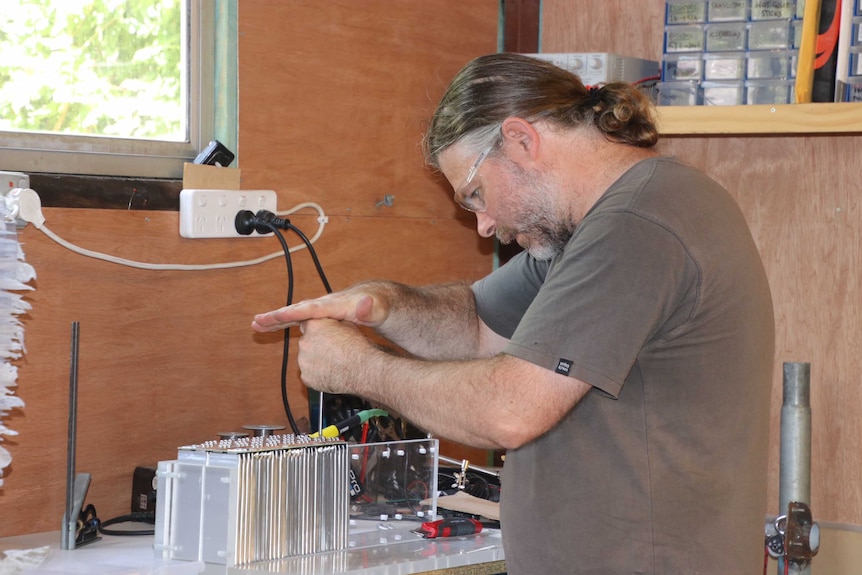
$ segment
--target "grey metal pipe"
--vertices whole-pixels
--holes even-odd
[[[78,373],[80,330],[80,323],[76,321],[72,323],[70,361],[69,413],[68,418],[67,445],[66,503],[61,532],[61,549],[66,550],[76,549],[76,530],[78,515],[81,509],[80,505],[76,506],[75,498],[76,494],[76,444],[77,422]]]
[[[783,399],[780,422],[780,459],[779,516],[787,513],[790,502],[795,501],[810,504],[811,428],[810,389],[810,363],[789,363],[783,363]],[[783,575],[783,560],[779,560],[779,573]],[[810,567],[798,572],[805,574],[810,573]]]

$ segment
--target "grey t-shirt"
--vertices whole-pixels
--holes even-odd
[[[523,253],[473,286],[480,318],[494,331],[511,339],[504,352],[585,382],[594,387],[551,431],[506,456],[502,485],[502,525],[509,574],[702,574],[755,573],[762,569],[766,508],[768,424],[774,341],[774,322],[771,295],[762,263],[742,213],[725,189],[699,171],[670,157],[647,159],[634,166],[606,192],[579,225],[564,251],[551,261],[537,261]]]

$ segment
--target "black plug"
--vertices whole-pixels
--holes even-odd
[[[256,219],[254,213],[248,210],[242,210],[237,213],[235,217],[235,230],[241,235],[250,235],[255,229]],[[272,230],[268,229],[263,233],[268,233]]]
[[[238,233],[242,235],[250,235],[254,230],[263,235],[273,232],[273,228],[286,229],[290,228],[290,220],[279,218],[273,213],[266,210],[259,210],[256,215],[246,209],[238,212],[235,218],[235,227]]]

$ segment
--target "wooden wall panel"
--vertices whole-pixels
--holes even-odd
[[[542,0],[542,11],[541,52],[609,52],[622,55],[657,60],[661,59],[663,38],[662,31],[664,15],[664,0],[641,0],[636,3],[619,0],[592,0],[573,2],[569,0]]]
[[[448,188],[425,168],[418,143],[427,118],[450,78],[470,57],[496,50],[497,2],[448,0],[432,3],[381,0],[281,2],[240,2],[239,145],[244,188],[276,189],[281,210],[311,200],[324,207],[330,221],[315,248],[335,290],[365,278],[387,278],[418,284],[478,278],[492,269],[493,245],[477,238],[474,219],[456,209]],[[75,255],[30,226],[20,233],[27,259],[37,270],[36,290],[27,297],[34,309],[24,320],[28,353],[19,363],[19,395],[27,404],[6,423],[20,434],[3,441],[15,457],[0,489],[0,537],[59,529],[64,504],[66,436],[71,321],[81,323],[78,468],[94,476],[87,500],[104,520],[130,511],[132,469],[175,457],[176,447],[255,423],[287,425],[280,403],[281,336],[255,334],[249,326],[254,313],[283,305],[286,295],[286,269],[281,257],[253,267],[230,270],[185,272],[138,270]],[[276,239],[191,240],[178,237],[178,212],[45,208],[46,226],[65,239],[90,249],[140,261],[198,263],[246,260],[281,250]],[[325,293],[308,253],[294,253],[296,301]],[[298,415],[306,415],[306,392],[291,361],[289,397]],[[311,237],[317,228],[315,213],[304,210],[290,220]],[[448,443],[444,454],[476,460],[485,454]],[[395,197],[392,207],[376,205],[387,193]],[[301,243],[288,233],[289,245]]]
[[[496,51],[497,2],[490,0],[478,2],[417,2],[409,0],[319,1],[311,0],[284,2],[275,0],[240,3],[240,90],[244,97],[240,113],[240,152],[248,186],[275,187],[287,203],[313,198],[325,200],[330,213],[355,217],[454,217],[457,213],[449,190],[424,169],[420,141],[428,120],[451,77],[473,56]],[[381,209],[376,205],[387,193],[395,197],[392,209]]]
[[[665,140],[663,149],[701,167],[730,190],[741,205],[754,234],[769,276],[776,316],[776,349],[771,420],[770,497],[773,512],[777,512],[778,488],[780,407],[782,400],[782,363],[801,361],[811,362],[812,446],[812,510],[821,520],[862,525],[862,491],[846,487],[862,484],[862,420],[860,412],[862,393],[857,381],[861,369],[858,344],[862,339],[862,217],[859,201],[860,187],[850,167],[862,151],[862,137],[852,135],[835,137],[691,138]]]
[[[349,277],[340,288],[362,279],[381,277],[413,283],[430,283],[429,272],[441,265],[455,278],[478,277],[463,258],[479,255],[490,272],[493,256],[492,245],[475,234],[475,219],[452,203],[451,187],[425,166],[420,141],[433,110],[453,75],[474,56],[496,51],[499,4],[495,0],[424,2],[401,0],[269,1],[240,4],[239,47],[241,66],[240,153],[243,169],[243,186],[276,189],[282,206],[309,200],[324,204],[328,213],[344,217],[346,223],[363,223],[347,227],[332,257],[340,260],[339,269]],[[424,242],[446,255],[438,262],[426,256],[422,242],[414,243],[412,259],[390,258],[388,246],[404,241],[400,234],[413,235],[414,227],[441,221],[451,223],[451,234]],[[487,453],[447,443],[446,455],[484,461]],[[350,258],[341,258],[348,243],[357,247]]]
[[[857,382],[862,365],[859,355],[862,327],[862,218],[857,162],[862,152],[862,135],[827,136],[766,136],[749,137],[665,137],[659,148],[698,166],[727,187],[742,207],[763,257],[772,288],[777,325],[777,341],[773,387],[769,488],[772,514],[778,511],[779,426],[782,395],[782,363],[789,361],[811,361],[812,447],[812,510],[816,520],[862,525],[862,417],[862,389]],[[629,2],[610,0],[572,3],[565,0],[543,0],[543,50],[550,52],[604,51],[660,60],[664,0],[649,0],[638,4],[636,13]]]

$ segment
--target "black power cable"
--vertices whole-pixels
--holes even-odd
[[[155,512],[136,512],[130,514],[117,517],[101,522],[98,527],[98,531],[103,535],[126,536],[142,536],[154,534],[154,529],[105,529],[109,526],[126,522],[133,522],[155,524]]]
[[[280,230],[290,230],[297,234],[306,246],[311,256],[319,276],[327,293],[333,293],[331,288],[312,244],[305,234],[293,225],[286,219],[280,218],[266,210],[261,210],[254,214],[250,211],[244,210],[237,213],[235,220],[235,229],[242,235],[249,235],[254,231],[264,235],[272,232],[279,241],[284,252],[288,273],[288,291],[286,305],[292,305],[294,282],[292,260],[288,246]],[[299,430],[291,409],[287,392],[287,373],[289,350],[290,327],[284,330],[283,350],[281,372],[281,389],[282,401],[289,424],[294,434],[300,434]]]

